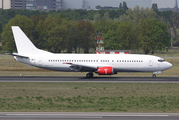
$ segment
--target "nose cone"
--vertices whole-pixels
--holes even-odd
[[[173,65],[171,63],[167,62],[167,69],[170,69]]]

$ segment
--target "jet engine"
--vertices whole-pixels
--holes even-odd
[[[113,75],[114,74],[113,67],[107,66],[105,67],[99,67],[98,70],[98,74],[101,75]]]

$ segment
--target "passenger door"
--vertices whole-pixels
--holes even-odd
[[[153,62],[152,58],[149,58],[149,66],[153,66]]]
[[[39,60],[39,66],[42,66],[43,64],[43,58],[40,57]]]

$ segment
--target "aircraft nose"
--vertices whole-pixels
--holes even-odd
[[[168,62],[167,65],[167,67],[168,69],[172,67],[173,65],[172,64]]]

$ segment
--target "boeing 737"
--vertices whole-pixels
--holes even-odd
[[[155,79],[156,75],[157,74],[158,74],[165,70],[166,70],[172,67],[172,64],[159,57],[150,55],[125,54],[117,54],[119,55],[113,54],[57,54],[49,52],[36,48],[34,45],[21,29],[17,26],[12,26],[13,35],[14,37],[17,50],[18,53],[14,53],[10,54],[13,55],[16,61],[18,61],[26,64],[32,66],[45,69],[58,71],[73,72],[88,72],[85,77],[89,78],[93,77],[93,73],[96,73],[100,75],[111,75],[116,74],[119,72],[152,72]]]

